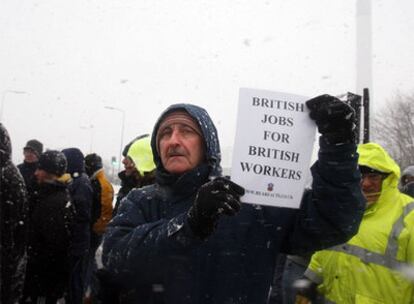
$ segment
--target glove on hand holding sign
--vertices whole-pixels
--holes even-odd
[[[352,107],[333,96],[329,95],[321,95],[307,101],[306,104],[310,111],[310,118],[316,121],[319,133],[323,134],[323,139],[329,144],[341,144],[354,142],[355,138],[355,112]]]
[[[217,221],[221,214],[229,215],[231,216],[237,213],[240,209],[241,205],[240,200],[240,196],[244,195],[244,188],[227,179],[222,177],[219,177],[203,185],[198,192],[193,205],[190,209],[188,215],[188,221],[193,232],[198,236],[203,239],[210,235],[214,231]]]

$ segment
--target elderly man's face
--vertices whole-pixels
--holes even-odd
[[[198,126],[193,125],[179,119],[171,119],[170,123],[162,124],[158,132],[158,142],[159,152],[163,166],[169,172],[175,174],[182,174],[198,166],[204,160],[204,152],[203,141],[198,130]]]

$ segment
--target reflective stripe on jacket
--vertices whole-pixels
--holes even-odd
[[[397,188],[400,171],[398,166],[384,150],[378,145],[371,143],[360,145],[358,149],[360,155],[359,164],[367,166],[391,174],[383,181],[381,195],[376,203],[367,208],[357,234],[348,243],[340,245],[315,253],[305,274],[309,278],[319,285],[317,290],[325,296],[328,303],[413,303],[414,283],[404,276],[404,272],[414,266],[414,208],[414,203],[410,197],[399,192]]]

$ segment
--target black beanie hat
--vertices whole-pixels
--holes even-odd
[[[55,175],[59,177],[63,175],[66,171],[67,165],[67,161],[65,155],[61,152],[54,150],[50,150],[41,154],[39,158],[39,164],[38,168],[47,172]]]
[[[95,172],[103,167],[102,160],[102,158],[98,155],[96,153],[92,153],[85,156],[85,167],[86,173],[90,176]]]
[[[28,141],[23,149],[29,149],[33,151],[39,157],[41,153],[42,155],[43,149],[43,144],[39,141],[35,139],[33,139]]]
[[[378,174],[383,176],[383,178],[386,178],[390,173],[380,171],[367,166],[360,165],[359,168],[361,174],[370,174],[370,173],[374,174]]]

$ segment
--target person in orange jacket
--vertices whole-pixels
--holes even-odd
[[[95,277],[95,273],[97,269],[97,265],[95,257],[96,252],[102,241],[102,237],[106,229],[107,225],[112,218],[114,193],[113,187],[106,176],[102,164],[102,158],[98,155],[94,153],[85,156],[85,170],[90,179],[93,190],[93,203],[91,215],[92,220],[91,223],[91,239],[90,254],[87,279],[87,283],[93,293]]]

